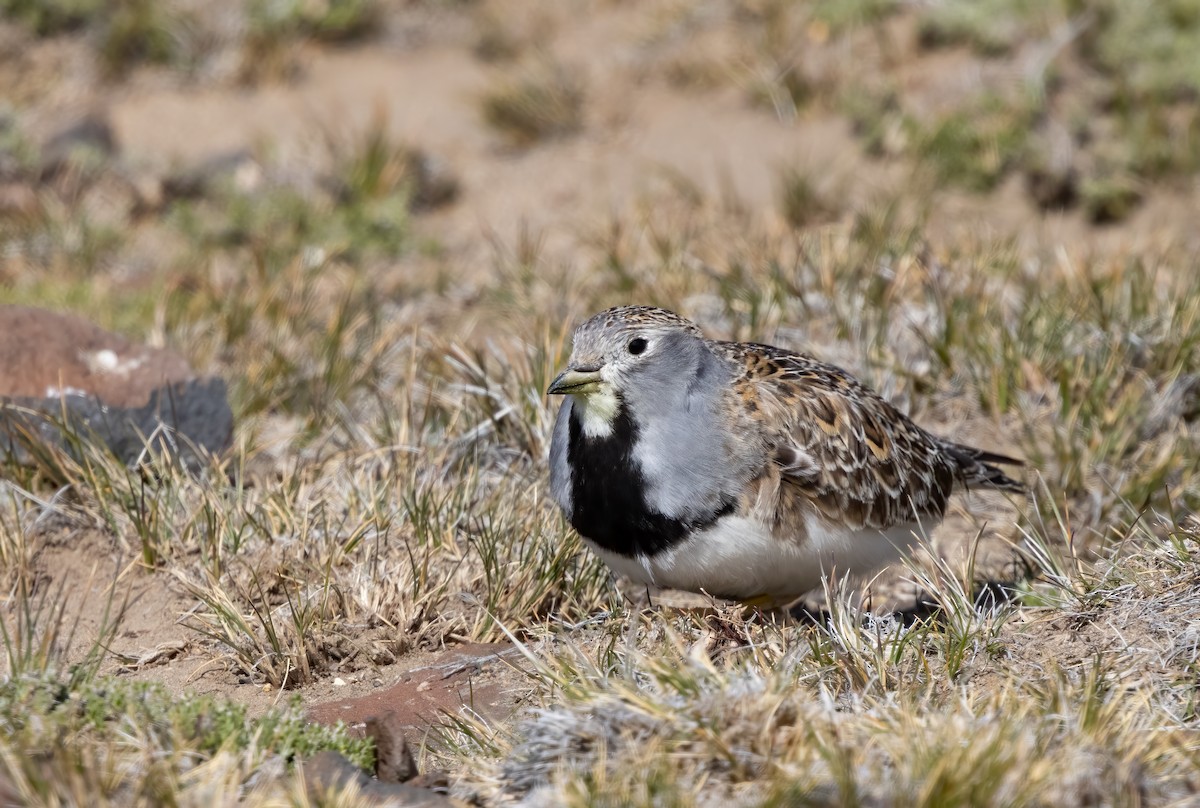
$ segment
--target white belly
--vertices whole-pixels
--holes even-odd
[[[913,526],[894,527],[885,533],[878,530],[833,530],[814,518],[810,521],[807,541],[799,542],[773,536],[759,523],[742,517],[726,517],[710,528],[653,557],[644,556],[624,557],[587,543],[611,569],[639,583],[742,599],[770,596],[781,599],[798,597],[821,584],[822,575],[860,575],[873,572],[896,558],[913,540]]]

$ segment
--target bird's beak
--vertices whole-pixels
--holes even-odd
[[[595,391],[601,382],[600,367],[595,365],[588,367],[569,367],[556,377],[547,390],[547,395],[584,394]]]

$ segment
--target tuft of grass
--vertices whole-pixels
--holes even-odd
[[[585,93],[583,82],[569,70],[560,66],[543,62],[502,80],[481,98],[483,120],[514,146],[527,147],[544,140],[563,137],[577,133],[583,128]]]
[[[378,0],[327,0],[316,13],[310,12],[305,20],[307,28],[315,38],[322,41],[342,43],[359,40],[378,30],[383,20],[383,10]]]
[[[828,27],[829,32],[834,35],[880,23],[899,10],[900,4],[893,0],[818,0],[813,5],[813,16],[814,20]]]
[[[109,594],[95,639],[81,654],[73,647],[81,615],[68,619],[68,600],[65,580],[36,596],[31,590],[27,575],[19,575],[10,603],[13,620],[0,618],[0,641],[4,645],[7,682],[35,679],[51,682],[68,693],[92,681],[96,676],[107,654],[108,647],[118,631],[127,603],[114,604],[115,586],[109,588]]]
[[[458,182],[450,170],[437,160],[408,145],[396,142],[388,132],[384,111],[380,108],[366,129],[347,146],[331,136],[328,145],[335,167],[331,181],[339,203],[359,212],[361,218],[376,216],[381,219],[395,205],[406,205],[415,210],[436,208],[454,201],[459,192]]]
[[[1086,31],[1080,43],[1081,54],[1113,81],[1119,95],[1132,102],[1153,103],[1195,97],[1200,90],[1200,65],[1197,47],[1200,42],[1200,13],[1190,0],[1174,0],[1165,3],[1145,4],[1107,0],[1090,6],[1098,22]]]
[[[867,154],[876,157],[895,156],[902,153],[908,141],[908,133],[897,92],[887,90],[870,91],[859,87],[852,87],[845,92],[840,100],[840,107],[850,120]]]
[[[786,65],[775,70],[752,84],[751,97],[755,102],[772,109],[781,120],[789,121],[794,120],[798,113],[810,101],[815,91],[811,82],[797,65]]]
[[[1178,587],[1194,561],[1194,539],[1139,529],[1133,543],[1097,575],[1073,573],[1038,585],[1050,593],[1063,585],[1095,592],[1086,618],[1070,603],[1030,610],[1015,603],[981,605],[965,594],[954,573],[913,568],[945,611],[909,626],[864,615],[843,594],[830,597],[831,612],[814,626],[783,625],[729,612],[700,615],[625,615],[635,627],[607,640],[600,631],[559,641],[555,653],[527,651],[537,663],[531,680],[547,704],[514,729],[501,735],[479,722],[458,721],[443,730],[476,767],[481,754],[492,759],[491,767],[459,785],[460,793],[487,800],[524,799],[562,804],[695,804],[699,791],[733,805],[857,803],[900,798],[910,803],[994,805],[1048,803],[1083,806],[1102,794],[1135,794],[1170,800],[1187,794],[1197,766],[1179,739],[1191,732],[1185,686],[1196,657],[1194,642],[1169,640],[1181,624],[1168,625],[1160,616],[1191,595]],[[1046,663],[1053,653],[1042,638],[1048,629],[1078,634],[1083,618],[1098,648],[1120,635],[1123,651],[1087,653],[1072,662]],[[972,679],[999,674],[1005,687],[978,686]],[[1130,653],[1153,666],[1133,676]]]
[[[382,8],[377,0],[320,0],[314,3],[301,0],[250,0],[247,7],[247,15],[252,32],[262,34],[272,31],[276,37],[309,37],[326,42],[346,42],[360,39],[375,30],[382,22]]]
[[[476,58],[488,63],[509,63],[517,61],[521,55],[536,43],[550,39],[554,32],[554,21],[547,8],[535,7],[519,8],[502,3],[482,3],[473,11],[474,33],[472,52]]]
[[[780,120],[791,121],[822,92],[821,81],[810,73],[804,58],[806,47],[812,40],[828,36],[828,20],[814,19],[812,10],[805,6],[783,2],[767,2],[746,5],[741,9],[746,30],[746,51],[727,71],[740,77],[752,103],[772,109]]]
[[[22,268],[47,270],[62,277],[66,276],[77,282],[92,277],[106,269],[125,242],[125,233],[113,225],[83,213],[76,215],[69,207],[51,204],[46,214],[24,222],[7,222],[0,227],[7,237],[8,258],[14,270]],[[14,271],[13,275],[19,284],[27,283],[48,286],[45,276],[30,276]]]
[[[315,598],[293,581],[282,580],[277,585],[282,591],[284,603],[277,609],[256,570],[249,569],[249,589],[243,589],[232,576],[223,581],[210,575],[205,585],[197,585],[184,581],[190,591],[208,609],[194,615],[187,625],[200,634],[232,650],[238,672],[256,679],[263,679],[275,689],[291,689],[314,681],[322,656],[317,646],[321,633],[323,611],[320,596],[330,597],[328,587],[320,588]],[[249,604],[249,617],[245,614],[241,604]]]
[[[265,81],[293,79],[301,69],[301,51],[304,44],[311,41],[335,44],[346,44],[361,41],[378,32],[384,23],[383,8],[378,0],[318,0],[314,3],[303,0],[249,0],[244,4],[245,32],[239,43],[240,63],[238,77],[243,83],[254,84]]]
[[[967,108],[956,110],[930,122],[910,121],[913,150],[920,160],[930,165],[942,181],[954,183],[975,191],[986,191],[996,187],[1023,152],[1035,109],[1028,103],[1009,103],[995,96],[985,96]]]
[[[1082,182],[1080,188],[1081,206],[1088,219],[1097,224],[1107,224],[1124,220],[1135,210],[1142,200],[1143,194],[1139,184],[1129,175],[1110,175],[1091,177]]]
[[[967,45],[982,55],[989,57],[1000,57],[1008,54],[1033,35],[1041,34],[1065,17],[1064,4],[1057,2],[1036,2],[1032,0],[989,0],[970,2],[958,0],[932,5],[921,13],[918,26],[918,39],[924,47],[944,47],[954,45]]]
[[[7,176],[31,175],[36,171],[39,157],[38,149],[23,130],[20,119],[12,110],[0,108],[0,174]]]
[[[120,76],[136,64],[147,63],[165,64],[175,59],[178,51],[173,21],[167,16],[165,4],[151,0],[117,0],[105,15],[97,53],[104,71],[111,77]]]
[[[819,190],[816,182],[810,174],[796,167],[790,167],[782,169],[779,182],[782,214],[786,222],[793,227],[799,229],[828,220],[834,216],[836,212],[826,194]]]

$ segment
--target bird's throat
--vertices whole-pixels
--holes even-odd
[[[579,416],[583,434],[589,438],[604,438],[613,435],[614,425],[621,408],[621,400],[615,392],[603,385],[588,393],[573,394],[573,407]]]

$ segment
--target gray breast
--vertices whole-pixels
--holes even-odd
[[[632,454],[647,485],[647,503],[656,511],[675,518],[690,519],[718,510],[737,497],[748,480],[750,463],[745,455],[743,442],[734,434],[724,404],[731,378],[731,371],[721,360],[706,351],[703,359],[685,384],[664,384],[657,388],[645,385],[627,395],[631,415],[638,428],[638,439]]]

